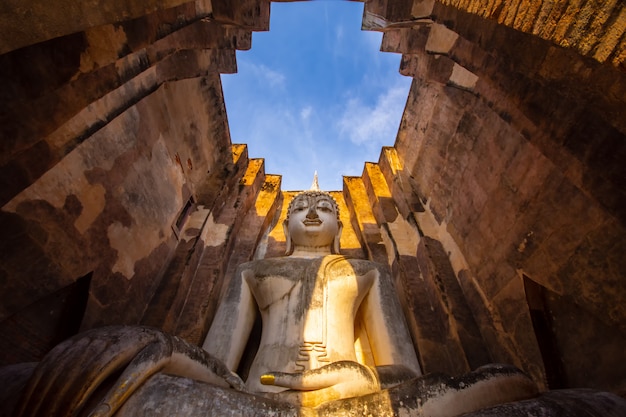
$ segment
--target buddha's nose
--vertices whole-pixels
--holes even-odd
[[[311,205],[308,210],[307,213],[306,218],[309,219],[314,219],[318,218],[317,210],[316,209],[315,205]]]

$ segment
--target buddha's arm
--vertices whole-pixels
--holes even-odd
[[[203,344],[204,349],[225,363],[230,370],[236,371],[254,323],[256,312],[255,302],[245,278],[246,273],[251,273],[251,271],[238,269],[235,275],[229,283],[207,336]]]
[[[381,386],[384,388],[421,375],[421,371],[413,345],[399,301],[389,275],[383,270],[377,269],[369,272],[378,274],[373,284],[361,307],[363,314],[364,321]]]

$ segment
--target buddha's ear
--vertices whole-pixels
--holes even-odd
[[[288,256],[292,254],[293,250],[293,246],[288,226],[288,221],[286,218],[283,223],[283,227],[284,233],[286,240],[286,248],[285,255]]]
[[[342,222],[338,220],[337,222],[338,228],[338,230],[334,238],[332,245],[331,252],[334,254],[340,254],[340,239],[342,231],[343,226]]]

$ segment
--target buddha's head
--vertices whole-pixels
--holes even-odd
[[[305,191],[295,196],[288,207],[287,217],[283,225],[287,243],[286,255],[291,255],[297,249],[314,252],[323,252],[339,254],[339,246],[342,224],[339,218],[339,211],[337,203],[330,194],[320,191]]]

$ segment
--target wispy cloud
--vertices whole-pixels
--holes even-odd
[[[313,108],[309,105],[301,109],[300,116],[303,122],[307,123],[313,111]]]
[[[243,72],[247,72],[256,77],[259,81],[263,81],[273,88],[285,88],[286,77],[283,73],[273,69],[263,64],[256,64],[240,58],[239,57],[238,62],[239,71]]]
[[[368,31],[364,31],[362,37],[366,45],[366,49],[372,52],[379,52],[382,42],[382,36],[383,36],[381,32]]]
[[[356,145],[362,145],[371,148],[387,144],[392,145],[389,141],[395,139],[397,131],[407,98],[407,87],[403,85],[394,85],[378,96],[375,104],[370,106],[364,104],[359,96],[348,99],[345,109],[337,123],[340,133]]]
[[[341,42],[343,40],[344,36],[344,29],[343,25],[338,25],[335,32],[337,42]]]

